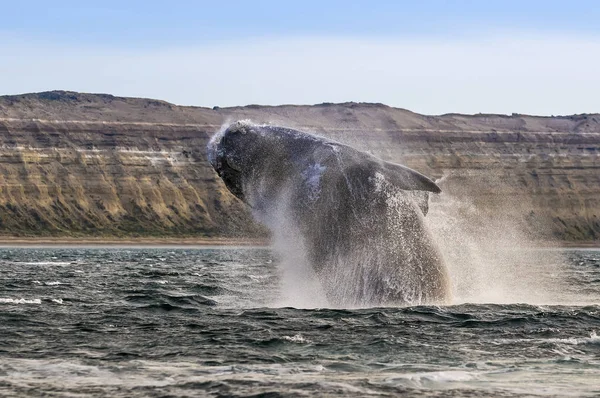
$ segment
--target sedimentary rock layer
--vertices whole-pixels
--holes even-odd
[[[180,107],[161,101],[67,92],[44,93],[0,97],[0,235],[85,236],[261,236],[265,230],[253,223],[250,211],[227,191],[206,160],[205,148],[209,137],[225,123],[238,119],[275,123],[311,131],[363,149],[387,160],[400,162],[440,180],[446,196],[469,203],[484,215],[506,213],[547,235],[569,240],[600,240],[600,114],[559,117],[537,117],[521,115],[456,115],[426,116],[379,104],[327,104],[300,106],[213,108]]]

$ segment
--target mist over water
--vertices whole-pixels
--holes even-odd
[[[278,268],[280,280],[280,293],[273,302],[267,304],[273,307],[324,308],[329,306],[325,295],[316,274],[308,260],[303,238],[295,223],[291,218],[291,213],[289,209],[289,195],[282,195],[276,206],[266,213],[253,212],[255,218],[268,227],[272,232],[272,239],[271,248],[278,264]]]
[[[578,292],[569,279],[566,260],[561,250],[549,250],[556,245],[551,241],[543,241],[541,231],[524,226],[521,205],[510,198],[502,198],[501,205],[497,205],[490,209],[471,200],[468,194],[455,194],[456,190],[444,190],[453,181],[449,179],[440,181],[442,193],[431,197],[430,211],[426,218],[426,222],[431,231],[442,254],[451,277],[453,294],[453,303],[496,303],[500,304],[517,303],[540,304],[556,304],[593,303],[598,297],[588,297]]]

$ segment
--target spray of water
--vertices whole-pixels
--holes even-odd
[[[551,250],[552,244],[545,241],[545,248],[540,248],[540,225],[533,228],[525,222],[526,204],[502,195],[504,181],[486,175],[487,184],[494,187],[493,204],[477,203],[464,177],[458,178],[454,174],[438,182],[442,187],[442,194],[432,199],[427,224],[435,237],[449,270],[455,303],[518,303],[541,304],[566,304],[586,300],[572,291],[567,279],[564,258],[559,250]],[[478,189],[487,189],[478,178],[473,178],[473,185],[478,185]]]
[[[328,307],[328,302],[317,277],[308,259],[303,238],[291,216],[289,192],[285,192],[268,212],[253,211],[254,217],[260,222],[268,227],[272,233],[272,249],[279,265],[280,283],[280,295],[271,305],[275,307],[318,308]]]
[[[281,296],[273,306],[358,308],[387,303],[421,304],[426,303],[445,303],[443,293],[447,291],[447,278],[440,266],[435,248],[429,244],[431,236],[421,225],[422,217],[412,201],[412,195],[386,183],[384,175],[375,175],[375,194],[385,205],[378,204],[377,209],[387,211],[371,218],[358,216],[366,210],[359,205],[346,211],[352,212],[360,223],[344,225],[348,233],[339,235],[335,230],[325,239],[350,239],[352,242],[337,242],[339,249],[333,244],[333,251],[326,253],[318,276],[314,269],[314,242],[306,244],[306,227],[301,231],[296,217],[299,210],[294,209],[294,188],[282,189],[275,200],[264,201],[258,198],[269,184],[260,180],[252,180],[252,188],[245,189],[255,197],[254,203],[266,203],[266,207],[253,207],[255,218],[271,230],[273,239],[273,251],[277,255],[281,280]],[[333,221],[327,217],[316,217],[309,225],[319,231],[323,231],[324,224]],[[323,211],[323,203],[330,201],[329,206],[335,213],[337,198],[328,196],[314,212]]]
[[[560,251],[545,247],[539,249],[539,237],[522,223],[523,203],[518,206],[508,198],[496,199],[495,205],[490,208],[471,199],[470,194],[457,194],[455,189],[447,189],[447,192],[432,198],[429,213],[425,219],[426,225],[434,239],[448,269],[452,292],[452,304],[469,303],[484,303],[569,304],[586,302],[586,298],[577,295],[567,280],[566,264]],[[330,307],[321,285],[308,260],[302,237],[291,218],[287,199],[283,197],[275,208],[266,215],[255,216],[273,231],[273,249],[279,260],[281,276],[281,297],[272,305],[305,308]],[[456,182],[451,177],[439,182],[443,189]],[[372,247],[372,251],[383,250],[395,242],[382,242],[381,247]],[[375,257],[376,253],[365,253],[364,259]],[[352,265],[348,264],[337,268],[340,272]],[[495,185],[501,193],[501,182],[496,181]]]

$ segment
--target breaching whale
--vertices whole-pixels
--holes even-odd
[[[330,305],[340,307],[434,304],[444,304],[449,298],[449,284],[445,266],[422,219],[428,212],[428,193],[440,193],[440,188],[429,178],[404,166],[384,161],[346,145],[321,137],[287,128],[238,121],[213,136],[208,145],[208,159],[229,190],[252,208],[257,218],[269,226],[269,218],[285,215],[285,221],[298,230],[299,242],[320,283]]]

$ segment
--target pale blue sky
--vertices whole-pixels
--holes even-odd
[[[600,7],[597,1],[484,1],[444,1],[440,0],[402,1],[259,1],[46,1],[24,1],[2,4],[0,15],[0,95],[58,89],[158,98],[180,104],[206,106],[357,101],[381,102],[423,113],[480,112],[555,114],[600,112]]]

